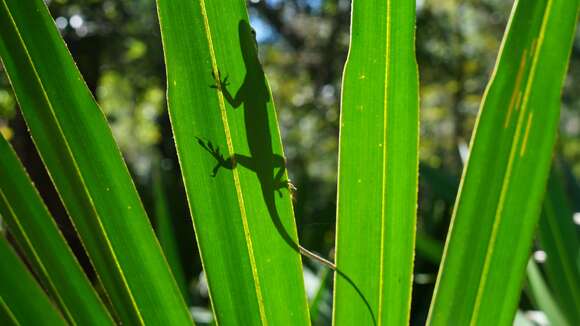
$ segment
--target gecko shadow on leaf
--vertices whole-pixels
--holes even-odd
[[[223,78],[219,73],[214,73],[215,84],[210,88],[215,88],[222,93],[225,100],[235,109],[243,106],[245,132],[250,155],[234,154],[228,157],[221,153],[219,148],[210,141],[197,137],[198,143],[215,158],[216,164],[210,176],[215,177],[221,168],[232,170],[239,165],[254,172],[260,184],[263,199],[271,220],[283,240],[295,251],[312,259],[317,260],[328,266],[353,286],[370,311],[374,322],[375,318],[368,302],[349,277],[337,269],[333,264],[303,248],[294,240],[282,222],[276,207],[275,200],[276,192],[280,197],[284,196],[282,190],[286,189],[291,191],[293,187],[289,181],[284,179],[286,170],[285,159],[281,156],[274,153],[269,120],[268,104],[270,100],[270,93],[261,64],[258,57],[257,46],[254,31],[247,22],[242,20],[238,26],[239,37],[241,52],[246,70],[245,76],[241,86],[234,95],[228,89],[229,84],[227,76]]]
[[[275,203],[276,192],[282,198],[284,189],[289,189],[289,180],[284,180],[286,168],[284,157],[274,153],[268,114],[268,102],[270,102],[270,94],[260,62],[258,58],[257,47],[254,32],[247,22],[239,21],[239,36],[241,51],[246,70],[245,76],[241,86],[235,94],[230,93],[227,87],[229,85],[227,76],[223,80],[219,74],[214,74],[216,84],[209,87],[218,89],[223,95],[226,101],[235,109],[243,107],[245,131],[250,155],[234,154],[230,157],[226,157],[209,141],[198,138],[198,143],[216,159],[217,163],[212,172],[213,176],[217,175],[220,168],[232,169],[239,165],[254,172],[260,184],[263,199],[271,219],[277,230],[287,244],[291,246],[294,250],[299,251],[299,246],[292,238],[280,219]]]

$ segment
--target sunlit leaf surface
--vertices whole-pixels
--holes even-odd
[[[409,323],[415,235],[418,171],[418,80],[414,49],[415,0],[390,0],[384,1],[354,0],[352,10],[351,43],[344,73],[340,129],[340,146],[338,183],[337,264],[338,271],[335,275],[334,323],[338,325],[401,325]]]
[[[308,325],[308,310],[302,277],[302,270],[283,153],[271,93],[259,61],[254,33],[249,24],[244,0],[211,1],[157,0],[166,61],[169,109],[174,136],[204,269],[207,277],[215,316],[218,323],[225,325]]]
[[[464,172],[430,312],[429,325],[465,324],[478,325],[507,325],[513,322],[524,274],[545,188],[559,117],[561,87],[566,70],[580,2],[576,0],[543,0],[539,1],[516,1],[495,69],[484,98],[473,137],[468,162]]]

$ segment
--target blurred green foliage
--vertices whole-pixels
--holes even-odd
[[[301,242],[304,246],[330,256],[334,245],[334,228],[339,119],[340,79],[348,48],[350,0],[251,0],[249,4],[252,23],[257,31],[261,57],[274,94],[291,179],[298,188],[295,200],[295,208]],[[193,304],[200,306],[207,304],[207,290],[203,285],[199,260],[191,249],[193,236],[166,110],[163,56],[154,0],[47,0],[51,11],[85,79],[107,116],[119,145],[127,160],[147,205],[153,207],[151,170],[159,155],[170,198],[169,205],[178,222],[179,238],[187,242],[181,250],[186,276],[191,281]],[[465,153],[486,83],[490,77],[512,2],[500,0],[417,0],[416,46],[421,85],[421,133],[420,146],[421,170],[418,226],[428,248],[444,241]],[[560,134],[557,149],[578,179],[580,171],[580,33],[577,33],[563,95]],[[25,132],[18,131],[23,125],[13,93],[0,66],[0,131],[11,138],[14,133],[13,142],[30,169],[41,169],[37,157],[27,154],[34,150]],[[419,253],[417,258],[412,320],[419,322],[425,318],[438,265]],[[317,295],[325,298],[320,305],[319,322],[329,321],[329,295]],[[56,193],[49,187],[41,190],[46,201],[58,201]],[[63,212],[49,203],[49,208],[62,220],[66,219]]]

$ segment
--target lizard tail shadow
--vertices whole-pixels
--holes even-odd
[[[239,164],[256,172],[260,181],[262,196],[272,222],[278,233],[286,244],[296,252],[302,255],[312,258],[311,253],[299,245],[292,237],[282,222],[277,210],[275,203],[276,192],[279,196],[283,196],[281,190],[288,189],[288,181],[281,180],[285,170],[285,166],[283,158],[277,155],[273,158],[277,163],[279,170],[273,180],[270,173],[267,177],[261,176],[260,169],[256,169],[256,164],[252,162],[251,158],[244,155],[235,154],[227,159],[220,151],[219,147],[215,146],[209,141],[196,137],[199,145],[212,155],[216,161],[216,164],[212,170],[211,177],[216,177],[220,168],[224,168],[228,170],[233,170]],[[340,277],[350,284],[362,301],[371,317],[374,325],[376,325],[376,318],[369,302],[360,289],[350,277],[332,263],[325,264],[321,263],[333,270]],[[308,252],[305,255],[304,251]]]
[[[275,191],[278,191],[281,197],[280,189],[276,189],[281,185],[276,185],[274,181],[273,190],[269,189],[268,185],[262,189],[263,197],[273,224],[276,228],[279,234],[288,245],[295,251],[300,254],[304,255],[304,250],[308,252],[305,256],[310,256],[312,253],[299,245],[291,236],[282,222],[275,205]],[[376,319],[369,302],[351,278],[333,264],[331,266],[325,263],[321,263],[324,265],[335,271],[339,277],[342,277],[345,281],[351,285],[365,305],[372,319],[374,325],[376,325]],[[285,170],[285,165],[282,165],[277,175],[282,176]]]
[[[280,235],[284,240],[292,249],[300,254],[303,254],[303,250],[307,250],[294,241],[282,223],[275,206],[273,192],[271,198],[266,198],[266,193],[264,190],[264,199],[273,223]],[[370,304],[360,289],[348,275],[334,265],[331,267],[324,263],[324,265],[334,270],[339,277],[343,278],[346,282],[350,284],[362,301],[371,317],[373,325],[377,325],[376,318]]]

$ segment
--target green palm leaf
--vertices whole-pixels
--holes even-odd
[[[562,174],[562,164],[556,160],[549,179],[538,230],[540,242],[548,257],[545,266],[548,282],[551,286],[555,301],[559,303],[563,312],[572,325],[580,324],[580,275],[580,269],[577,261],[580,247],[580,243],[575,225],[572,219],[573,211],[569,203]]]
[[[464,172],[430,312],[429,324],[436,325],[460,324],[505,325],[512,323],[516,310],[533,234],[537,223],[546,182],[559,118],[559,98],[568,60],[580,2],[565,0],[545,0],[541,1],[516,1],[491,82],[488,86],[472,139],[470,155]]]
[[[34,141],[56,187],[120,319],[127,324],[191,324],[191,319],[160,248],[127,169],[104,117],[83,81],[43,1],[0,0],[0,54]]]
[[[215,316],[219,324],[260,325],[302,325],[308,323],[308,311],[302,276],[302,269],[282,149],[272,97],[258,58],[257,45],[249,23],[244,0],[213,1],[157,0],[158,10],[163,40],[167,71],[169,109],[176,146],[204,268],[208,281]]]
[[[49,325],[51,326],[68,325],[58,311],[52,304],[49,299],[11,247],[3,235],[0,236],[0,280],[0,320],[7,325]]]
[[[338,325],[371,324],[403,325],[409,322],[415,236],[418,170],[418,80],[414,49],[415,0],[392,0],[384,1],[354,0],[352,11],[351,44],[343,78],[338,187],[337,268],[335,291],[334,322]]]
[[[88,280],[47,209],[12,149],[4,138],[0,136],[0,214],[21,247],[25,252],[53,297],[55,297],[67,319],[77,324],[84,324],[97,323],[103,325],[112,325],[113,321]]]

